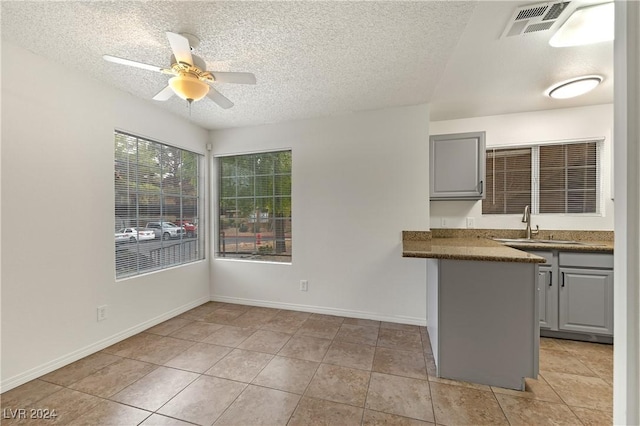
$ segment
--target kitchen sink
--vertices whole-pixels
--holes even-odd
[[[538,239],[516,238],[513,239],[509,238],[494,238],[492,239],[499,242],[510,243],[516,243],[527,244],[525,243],[534,244],[557,244],[580,245],[584,245],[585,243],[580,242],[572,240],[562,240],[542,239]]]

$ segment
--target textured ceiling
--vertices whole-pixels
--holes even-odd
[[[216,83],[216,88],[236,104],[226,111],[207,99],[194,103],[190,119],[208,129],[259,124],[347,113],[353,111],[432,102],[432,120],[612,102],[612,42],[581,48],[552,49],[547,43],[551,34],[532,34],[516,39],[498,39],[509,18],[519,3],[438,1],[404,2],[160,2],[52,2],[2,1],[2,38],[185,117],[190,117],[185,102],[176,97],[164,102],[151,101],[152,97],[166,85],[168,76],[103,61],[102,54],[108,54],[164,67],[169,65],[170,49],[165,32],[192,33],[202,41],[194,53],[203,58],[209,70],[253,72],[258,80],[256,86]],[[573,101],[552,101],[541,96],[542,91],[555,81],[572,77],[576,72],[605,74],[605,84],[593,93]]]

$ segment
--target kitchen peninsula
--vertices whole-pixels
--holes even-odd
[[[439,377],[513,389],[524,390],[524,377],[536,378],[538,373],[539,336],[537,286],[538,264],[546,262],[544,258],[505,246],[486,238],[431,238],[431,232],[403,231],[403,257],[424,258],[427,262],[427,326]]]

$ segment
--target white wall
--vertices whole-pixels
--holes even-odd
[[[640,236],[640,3],[617,0],[616,5],[616,20],[614,48],[615,87],[614,97],[615,119],[615,156],[616,204],[614,263],[614,347],[613,420],[615,425],[640,425],[640,329]]]
[[[213,155],[291,148],[293,165],[292,178],[293,264],[256,263],[219,259],[212,260],[211,299],[234,301],[266,306],[290,307],[295,309],[419,324],[426,324],[426,269],[424,260],[401,258],[401,230],[429,230],[428,193],[428,160],[429,108],[424,106],[397,108],[315,120],[212,132]],[[309,280],[309,292],[299,292],[300,279]]]
[[[4,391],[90,353],[209,298],[209,263],[205,261],[132,279],[116,282],[114,275],[114,239],[113,131],[117,128],[204,153],[209,132],[152,105],[103,85],[8,43],[2,42],[2,372],[2,387]],[[108,320],[96,322],[96,306],[108,304]]]
[[[486,139],[487,147],[495,146],[518,145],[542,142],[604,137],[604,148],[602,154],[602,215],[532,215],[532,225],[539,225],[541,229],[554,229],[613,230],[614,215],[611,197],[613,105],[608,104],[587,107],[560,109],[544,111],[430,122],[430,134],[443,134],[486,130]],[[446,228],[466,228],[466,217],[474,217],[475,228],[491,228],[524,229],[520,215],[492,215],[482,216],[482,203],[478,201],[432,201],[431,206],[431,228],[442,228],[442,218],[446,219]]]

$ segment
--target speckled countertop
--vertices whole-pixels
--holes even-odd
[[[580,241],[580,244],[545,243],[525,242],[527,243],[509,242],[501,242],[505,245],[522,250],[545,251],[555,250],[581,252],[592,252],[613,253],[613,241],[593,241]]]
[[[403,231],[403,257],[444,259],[536,263],[544,263],[544,258],[527,253],[522,250],[535,251],[547,251],[554,250],[592,252],[613,252],[613,233],[605,231],[549,231],[535,237],[542,239],[559,239],[580,241],[581,244],[525,243],[503,243],[492,240],[491,238],[522,238],[521,231],[517,230],[494,230],[439,229],[431,231]],[[584,238],[575,238],[579,236]]]
[[[488,239],[482,238],[431,238],[433,239],[419,241],[415,240],[403,240],[403,257],[426,258],[461,260],[537,263],[545,263],[546,259],[504,245]]]

